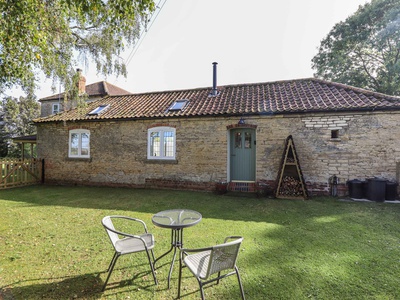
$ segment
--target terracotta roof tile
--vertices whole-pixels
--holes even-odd
[[[88,104],[87,108],[81,110],[77,109],[35,120],[37,122],[84,120],[129,119],[152,118],[162,118],[182,116],[186,117],[193,116],[239,115],[270,114],[282,114],[312,112],[363,110],[376,110],[393,109],[400,110],[400,98],[373,92],[366,90],[313,78],[305,79],[250,84],[230,85],[218,87],[218,96],[210,96],[211,87],[185,90],[155,92],[125,95],[109,96]],[[181,110],[175,111],[168,111],[168,109],[175,101],[184,99],[188,100],[188,104]],[[109,108],[102,114],[88,116],[87,113],[99,106],[99,105],[110,104]]]

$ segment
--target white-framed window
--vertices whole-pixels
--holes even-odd
[[[89,158],[90,156],[90,131],[85,129],[76,129],[74,130],[70,130],[69,135],[69,157],[78,158]]]
[[[176,151],[176,132],[175,128],[169,127],[156,127],[148,129],[148,152],[147,159],[157,159],[174,160]]]
[[[52,114],[58,114],[56,113],[60,112],[60,107],[59,103],[53,103],[52,106]]]

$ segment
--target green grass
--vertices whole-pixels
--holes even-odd
[[[118,261],[105,292],[100,292],[113,251],[100,221],[104,215],[121,214],[143,219],[156,239],[155,255],[159,256],[169,248],[170,230],[155,227],[151,222],[152,215],[159,211],[174,208],[194,209],[202,213],[204,219],[197,225],[184,230],[185,247],[202,247],[222,242],[226,235],[243,235],[244,239],[238,261],[244,288],[247,299],[398,299],[400,283],[400,205],[381,203],[365,203],[341,201],[333,198],[316,198],[305,201],[215,195],[210,193],[180,191],[79,187],[34,186],[0,191],[0,299],[176,299],[178,271],[177,264],[172,274],[171,289],[167,290],[168,259],[161,260],[157,274],[159,285],[155,287],[144,253],[122,256]],[[235,276],[233,276],[205,289],[206,299],[240,299],[240,293]],[[197,282],[185,268],[183,283],[182,299],[199,299]]]

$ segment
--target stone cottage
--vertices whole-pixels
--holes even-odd
[[[264,182],[270,189],[274,189],[279,171],[287,137],[292,135],[306,186],[310,195],[329,194],[331,181],[334,175],[338,180],[338,193],[346,193],[346,182],[350,179],[361,179],[377,176],[392,180],[398,180],[400,175],[400,132],[398,128],[400,121],[400,98],[373,92],[341,84],[311,78],[274,82],[217,86],[193,89],[110,96],[91,102],[85,110],[73,110],[35,120],[37,135],[38,157],[45,159],[45,175],[46,183],[188,189],[199,190],[214,190],[216,181],[227,181],[231,190],[246,187],[250,192],[257,182]]]

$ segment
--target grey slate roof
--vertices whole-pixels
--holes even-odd
[[[114,96],[108,96],[89,104],[87,108],[79,110],[76,109],[59,114],[35,120],[36,123],[59,121],[88,120],[106,120],[156,118],[206,116],[253,115],[283,114],[336,111],[395,110],[400,110],[400,97],[390,96],[354,87],[313,78],[261,83],[218,86],[218,96],[210,96],[211,87],[193,89],[144,93]],[[188,104],[181,110],[175,111],[167,110],[175,101],[184,99],[188,100]],[[98,115],[86,115],[100,105],[110,105],[104,112]]]

